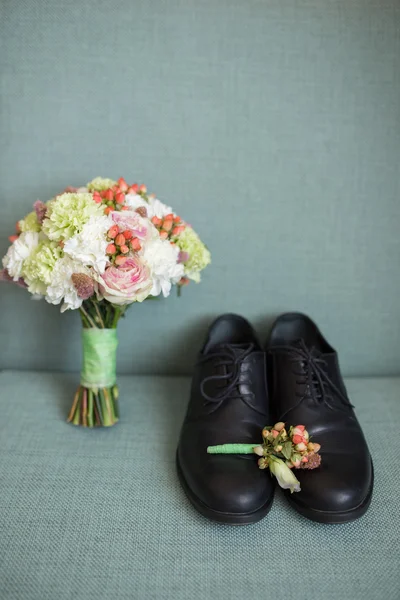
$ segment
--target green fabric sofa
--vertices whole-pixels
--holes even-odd
[[[65,420],[80,376],[80,327],[78,314],[58,315],[58,308],[32,301],[20,288],[0,286],[0,600],[125,600],[251,600],[259,598],[294,600],[398,600],[400,596],[399,540],[400,370],[400,181],[398,163],[400,152],[400,4],[395,0],[309,0],[305,2],[270,0],[153,0],[69,0],[3,1],[0,5],[1,140],[0,171],[0,254],[4,254],[15,222],[30,210],[35,199],[47,200],[68,185],[80,185],[98,175],[141,181],[192,222],[212,252],[213,260],[200,285],[191,284],[181,296],[134,306],[119,327],[118,371],[121,390],[121,422],[112,429],[91,431],[66,425]],[[257,525],[236,528],[209,523],[194,511],[179,486],[174,465],[175,448],[188,397],[191,369],[208,323],[221,312],[237,312],[249,317],[264,339],[274,316],[289,309],[309,313],[338,351],[351,398],[368,439],[375,466],[375,490],[371,508],[361,520],[345,525],[324,526],[305,520],[291,510],[278,490],[271,513]]]

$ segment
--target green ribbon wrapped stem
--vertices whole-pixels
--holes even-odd
[[[112,387],[116,382],[116,352],[118,344],[117,333],[116,329],[86,328],[82,330],[83,354],[83,361],[81,373],[81,385],[89,389],[104,388]]]
[[[252,454],[255,447],[260,446],[260,444],[245,444],[234,443],[230,444],[226,444],[207,447],[207,453],[212,454]]]

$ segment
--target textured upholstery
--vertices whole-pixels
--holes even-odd
[[[400,3],[396,0],[151,0],[3,0],[0,4],[1,141],[0,174],[0,254],[4,252],[16,220],[24,215],[37,198],[48,199],[68,185],[81,184],[100,174],[143,182],[194,224],[213,253],[213,264],[204,275],[204,284],[185,289],[183,297],[135,306],[120,329],[119,371],[141,373],[188,373],[205,326],[213,316],[228,310],[247,314],[265,333],[269,319],[283,310],[302,310],[310,313],[340,352],[344,372],[354,375],[399,374],[400,265],[400,180],[398,164],[400,153]],[[59,316],[57,307],[31,302],[22,290],[0,287],[0,344],[8,350],[0,354],[0,368],[78,370],[79,364],[78,315]]]
[[[308,521],[293,511],[278,492],[269,516],[254,526],[236,527],[214,524],[201,517],[190,505],[179,486],[174,464],[177,439],[188,396],[189,378],[141,377],[120,376],[122,420],[115,428],[91,431],[67,425],[63,420],[69,407],[77,377],[67,374],[4,372],[0,374],[0,431],[1,447],[0,476],[0,600],[218,600],[248,600],[282,598],[289,600],[398,600],[400,594],[398,497],[400,482],[399,470],[400,378],[348,379],[348,389],[367,437],[375,466],[375,492],[369,512],[357,522],[341,525],[322,525]]]

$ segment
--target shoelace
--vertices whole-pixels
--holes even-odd
[[[344,406],[348,408],[354,408],[345,394],[334,384],[325,371],[326,361],[322,358],[313,354],[313,351],[308,348],[303,340],[299,340],[296,345],[289,345],[273,346],[269,349],[274,352],[288,355],[293,362],[301,364],[301,371],[293,370],[293,373],[300,378],[295,380],[298,385],[306,385],[305,393],[295,392],[300,399],[296,405],[291,410],[298,407],[305,398],[311,398],[317,403],[324,403],[332,410],[336,410],[338,406],[334,406],[329,402],[333,400],[332,392],[334,392]],[[289,410],[281,417],[283,418]]]
[[[238,385],[241,374],[241,365],[247,356],[253,351],[255,347],[254,343],[234,346],[227,344],[220,348],[218,351],[207,354],[199,360],[199,364],[212,360],[217,359],[214,366],[217,368],[223,366],[227,366],[227,372],[222,374],[208,376],[203,379],[200,385],[200,390],[203,397],[208,403],[216,405],[211,412],[213,412],[228,398],[240,397],[250,408],[255,409],[247,401],[246,396],[252,398],[255,396],[252,392],[245,394],[241,392]],[[227,382],[220,394],[214,396],[208,394],[205,390],[206,385],[211,382]],[[243,349],[241,353],[237,355],[237,348]]]

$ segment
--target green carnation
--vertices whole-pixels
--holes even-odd
[[[25,218],[19,221],[19,227],[22,233],[23,232],[40,232],[41,228],[41,226],[39,222],[38,221],[37,216],[35,211],[30,212]]]
[[[184,261],[185,275],[197,283],[199,283],[201,278],[200,273],[211,261],[211,255],[207,247],[203,244],[198,235],[191,227],[187,227],[176,239],[176,243],[182,252],[187,253],[187,260]]]
[[[22,276],[28,285],[28,289],[31,293],[44,295],[46,291],[47,286],[51,283],[53,270],[57,260],[63,256],[63,249],[56,243],[47,239],[40,242],[30,255],[24,262],[22,269]]]
[[[86,184],[86,186],[90,192],[97,191],[102,191],[113,187],[117,182],[111,179],[107,178],[106,178],[97,177],[90,182]]]
[[[42,227],[44,233],[53,241],[67,240],[81,231],[84,225],[89,221],[92,216],[99,216],[103,215],[103,206],[95,203],[92,194],[88,193],[64,193],[48,203],[47,218],[44,219]]]

